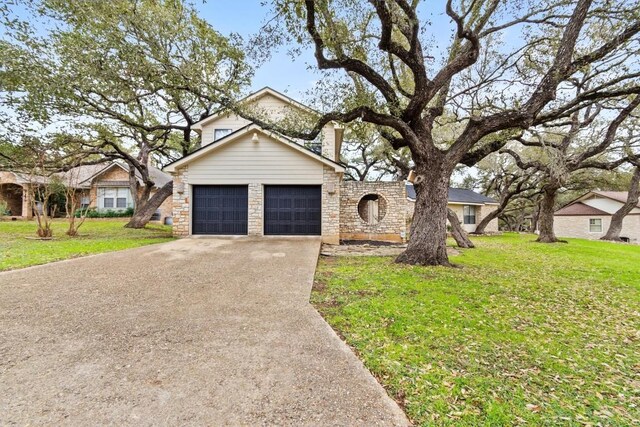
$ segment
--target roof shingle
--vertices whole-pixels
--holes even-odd
[[[570,216],[593,215],[604,215],[609,216],[610,214],[606,212],[594,207],[580,202],[576,202],[560,209],[553,214],[559,216]]]
[[[484,204],[487,203],[498,203],[493,199],[468,189],[450,187],[448,191],[448,201],[454,203]],[[416,191],[412,183],[406,183],[407,198],[414,200],[416,199]]]

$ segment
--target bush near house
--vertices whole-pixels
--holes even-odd
[[[131,217],[134,211],[132,207],[129,207],[128,209],[115,211],[110,209],[104,210],[98,210],[95,208],[91,208],[87,211],[86,216],[88,218],[120,218]],[[78,209],[75,213],[75,217],[77,218],[81,217],[83,211]]]
[[[506,234],[502,236],[474,238],[477,247],[451,259],[463,268],[422,267],[398,265],[391,258],[373,257],[324,258],[320,261],[312,302],[334,328],[359,355],[366,365],[388,390],[405,408],[409,417],[418,425],[476,426],[481,425],[636,425],[640,417],[640,246],[571,239],[568,244],[545,245],[533,242],[534,235]]]
[[[69,258],[74,258],[87,255],[125,249],[172,240],[171,227],[159,225],[149,225],[143,229],[136,229],[124,228],[126,221],[115,219],[94,221],[86,220],[79,231],[79,235],[75,237],[70,237],[64,234],[68,228],[68,222],[63,219],[57,219],[52,222],[53,234],[53,240],[34,240],[36,227],[34,221],[0,221],[0,271],[26,267]]]

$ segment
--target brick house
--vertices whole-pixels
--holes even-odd
[[[599,239],[605,235],[609,227],[612,215],[624,205],[628,196],[628,192],[610,191],[592,191],[569,203],[558,210],[554,214],[554,231],[557,236],[590,239]],[[620,236],[624,239],[636,243],[640,242],[640,204],[624,218],[622,230]]]
[[[164,170],[172,175],[174,182],[173,205],[173,231],[176,236],[207,234],[222,235],[319,235],[326,243],[337,243],[341,240],[367,240],[406,241],[414,204],[411,198],[412,185],[402,182],[364,182],[344,181],[344,168],[339,162],[343,130],[337,123],[327,123],[316,141],[295,140],[263,129],[258,125],[227,111],[221,111],[202,120],[192,126],[201,136],[201,148],[166,166]],[[294,124],[296,115],[302,121],[309,108],[270,88],[264,88],[241,101],[240,106],[250,108],[254,115],[260,115]],[[450,200],[450,207],[455,209],[469,231],[473,231],[483,215],[497,205],[494,201],[466,189],[465,199]],[[497,218],[487,227],[487,231],[497,231]]]
[[[76,195],[83,206],[93,207],[99,210],[109,210],[118,211],[133,207],[134,201],[129,186],[129,174],[127,165],[114,161],[106,163],[80,166],[58,176],[67,185],[77,189]],[[33,214],[28,188],[29,185],[44,185],[49,179],[42,177],[32,177],[18,172],[2,171],[0,175],[0,201],[5,201],[10,215],[14,217],[31,218]],[[150,167],[150,175],[158,188],[171,180],[169,175],[154,167]],[[172,203],[169,197],[160,207],[159,219],[172,216]]]

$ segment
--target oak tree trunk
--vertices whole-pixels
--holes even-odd
[[[419,166],[416,160],[416,172],[417,178],[414,184],[416,195],[415,209],[411,226],[408,245],[405,251],[396,258],[396,262],[415,265],[436,266],[451,266],[448,257],[446,247],[446,230],[448,190],[450,175],[449,171],[441,171],[432,165],[428,168]]]
[[[134,213],[129,222],[124,226],[128,228],[144,228],[156,211],[167,197],[171,196],[173,191],[173,182],[169,181],[148,199],[139,201]]]
[[[610,225],[605,235],[600,239],[602,240],[621,241],[620,234],[622,230],[623,222],[624,218],[637,206],[640,198],[640,167],[636,167],[634,174],[632,178],[631,185],[626,203],[617,211],[612,216]]]
[[[451,232],[454,239],[459,247],[464,248],[473,248],[475,247],[469,238],[468,235],[461,225],[460,221],[454,211],[450,209],[447,209],[447,217],[449,222],[451,226]]]
[[[540,205],[540,209],[538,219],[540,233],[536,242],[549,243],[554,243],[559,241],[555,235],[554,228],[554,212],[556,196],[558,187],[554,185],[548,185],[543,188],[543,197]]]
[[[492,220],[496,218],[501,214],[504,209],[498,208],[485,216],[476,227],[475,232],[474,230],[473,234],[484,234],[484,231],[487,226]]]

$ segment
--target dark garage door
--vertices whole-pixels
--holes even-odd
[[[248,201],[248,186],[207,186],[193,186],[192,234],[234,235],[247,235]]]
[[[265,217],[264,234],[269,235],[321,235],[321,186],[298,186],[294,185],[284,186],[274,186],[265,186],[264,207]]]

